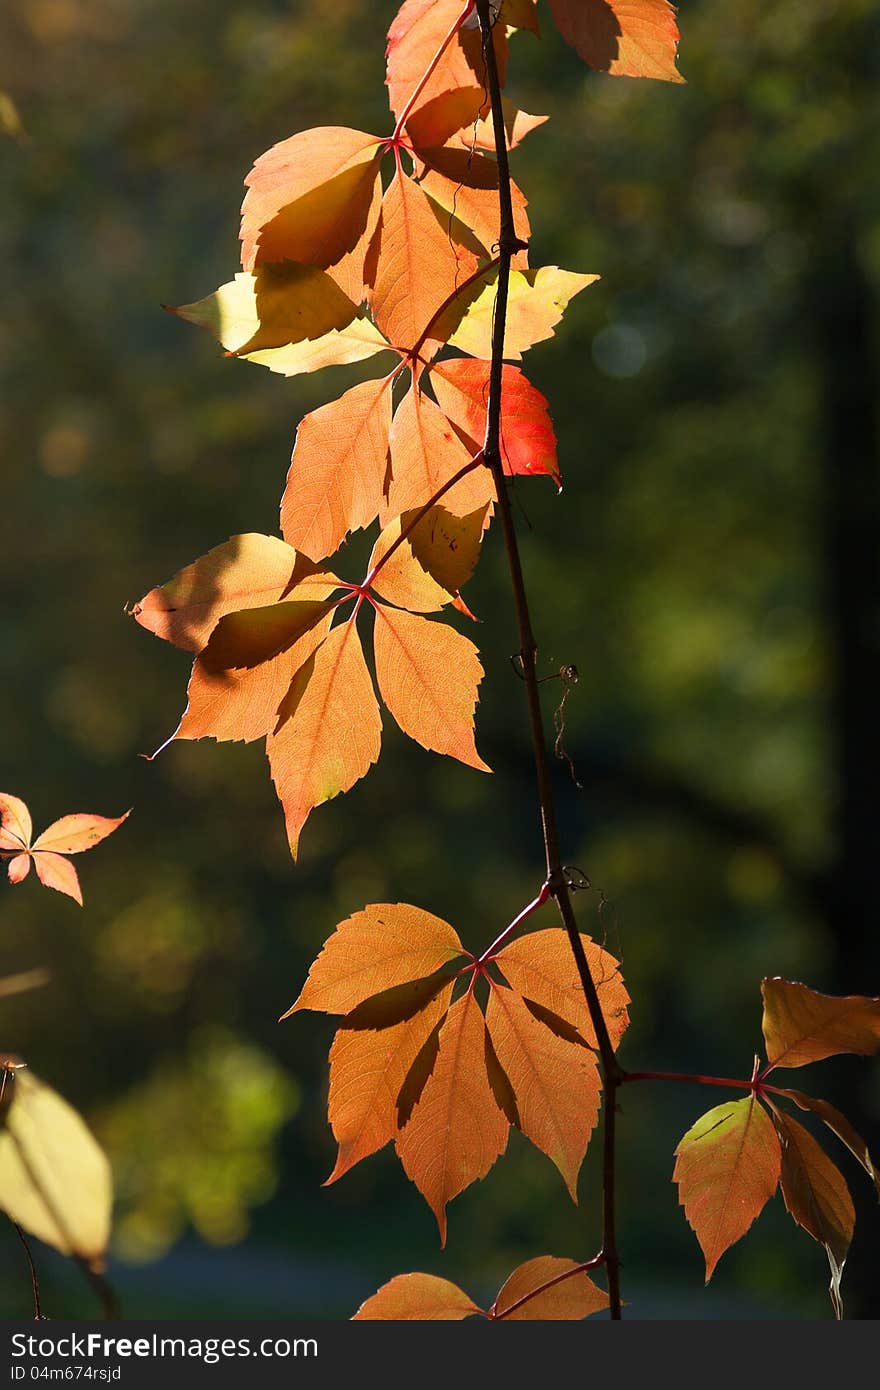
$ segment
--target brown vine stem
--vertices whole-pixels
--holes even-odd
[[[9,1217],[24,1250],[29,1270],[31,1282],[34,1315],[34,1320],[43,1320],[41,1304],[39,1283],[36,1268],[28,1241],[20,1225]]]
[[[511,184],[502,99],[493,41],[489,0],[475,0],[481,30],[487,89],[490,95],[499,179],[500,223],[497,287],[494,318],[484,457],[493,474],[516,611],[523,682],[526,690],[546,862],[548,888],[558,907],[572,950],[599,1048],[605,1098],[603,1122],[603,1241],[601,1254],[607,1273],[611,1319],[622,1318],[616,1226],[615,1187],[615,1122],[617,1089],[624,1074],[617,1062],[575,918],[561,858],[536,668],[537,647],[532,627],[513,516],[500,452],[501,393],[505,330],[511,261],[516,251],[525,247],[516,234],[511,197]]]

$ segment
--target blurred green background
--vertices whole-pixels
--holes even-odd
[[[296,130],[325,123],[386,130],[382,52],[394,0],[5,0],[0,18],[2,311],[0,315],[0,787],[28,800],[38,827],[71,810],[135,814],[104,848],[80,861],[86,911],[31,881],[2,895],[2,974],[44,964],[52,983],[2,1005],[0,1040],[85,1112],[112,1156],[119,1191],[111,1276],[131,1316],[348,1316],[380,1282],[405,1269],[435,1270],[486,1296],[514,1263],[542,1251],[586,1257],[597,1244],[597,1155],[588,1155],[576,1214],[551,1163],[514,1134],[506,1158],[451,1206],[448,1250],[439,1252],[433,1218],[387,1150],[325,1190],[334,1150],[324,1113],[330,1021],[310,1014],[277,1024],[333,925],[368,901],[410,900],[450,919],[471,947],[482,948],[537,890],[542,870],[524,711],[508,658],[517,643],[498,533],[467,591],[486,667],[477,737],[494,779],[424,753],[386,723],[381,763],[353,792],[314,813],[294,869],[260,745],[173,745],[154,765],[138,759],[170,734],[183,707],[188,660],[127,619],[123,607],[233,532],[273,530],[297,420],[355,379],[343,368],[290,382],[222,356],[210,339],[160,311],[206,294],[235,272],[241,180],[258,153]],[[683,87],[591,75],[544,22],[544,41],[516,38],[507,91],[523,108],[553,117],[515,156],[515,174],[532,202],[532,261],[602,274],[525,366],[552,403],[566,488],[521,479],[515,493],[544,672],[574,662],[581,676],[566,702],[566,743],[584,790],[557,765],[565,854],[597,887],[578,896],[582,925],[620,953],[634,1005],[624,1064],[745,1075],[760,1041],[760,977],[783,973],[830,992],[880,992],[875,782],[880,764],[876,291],[880,277],[880,21],[871,0],[693,0],[681,9]],[[670,1185],[673,1145],[718,1094],[647,1084],[622,1097],[621,1220],[626,1294],[636,1317],[828,1317],[826,1256],[773,1202],[703,1291],[702,1259]],[[851,1314],[877,1316],[878,1213],[866,1179],[844,1154],[860,1220],[844,1287]],[[846,1058],[792,1080],[837,1102],[878,1142],[880,1069]],[[90,1314],[93,1300],[60,1259],[37,1251],[50,1316]],[[27,1273],[12,1229],[0,1236],[0,1297],[5,1316],[29,1315]],[[549,718],[560,688],[544,686]]]

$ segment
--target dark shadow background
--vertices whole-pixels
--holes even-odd
[[[585,1257],[597,1243],[597,1155],[587,1157],[576,1214],[552,1165],[516,1135],[495,1171],[451,1206],[449,1249],[440,1254],[432,1216],[387,1151],[324,1190],[334,1151],[324,1111],[330,1021],[306,1014],[279,1025],[322,941],[340,919],[370,900],[414,901],[453,921],[470,947],[483,947],[540,885],[541,862],[524,712],[509,661],[516,635],[497,532],[468,591],[486,667],[477,731],[493,780],[421,751],[387,722],[380,766],[350,794],[313,814],[294,870],[260,745],[179,745],[152,765],[137,759],[171,733],[183,706],[188,660],[126,619],[123,607],[231,533],[273,529],[297,420],[355,379],[342,368],[290,382],[224,358],[209,339],[159,309],[205,295],[235,272],[241,179],[259,152],[298,129],[331,122],[384,132],[383,45],[393,1],[5,0],[0,22],[2,311],[0,315],[0,786],[27,799],[39,826],[72,809],[135,814],[106,847],[80,861],[86,911],[30,882],[2,893],[3,973],[45,964],[53,978],[43,991],[2,1002],[2,1042],[85,1111],[113,1158],[119,1197],[111,1276],[132,1316],[345,1316],[394,1272],[433,1269],[487,1296],[515,1262],[542,1251]],[[692,1],[682,11],[684,88],[589,74],[554,33],[516,39],[508,90],[521,106],[553,117],[515,156],[515,172],[531,201],[534,260],[602,274],[525,365],[552,403],[566,488],[559,500],[543,480],[520,482],[516,495],[544,672],[574,662],[581,676],[566,705],[566,742],[584,791],[557,766],[565,851],[614,906],[600,915],[598,890],[579,897],[583,925],[621,955],[634,1004],[624,1064],[745,1075],[760,1041],[760,977],[781,973],[831,992],[880,993],[876,814],[880,621],[876,299],[880,272],[880,23],[872,0]],[[620,1128],[622,1248],[634,1316],[828,1317],[826,1257],[774,1201],[702,1291],[702,1259],[670,1185],[673,1146],[716,1094],[648,1084],[625,1094]],[[840,1104],[879,1148],[880,1074],[875,1063],[843,1058],[791,1080]],[[860,1219],[844,1289],[851,1315],[877,1316],[878,1213],[867,1180],[840,1150]],[[85,1314],[93,1305],[62,1261],[38,1250],[50,1315]],[[7,1316],[29,1314],[27,1274],[12,1230],[0,1236],[0,1297]]]

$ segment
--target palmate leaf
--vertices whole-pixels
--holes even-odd
[[[331,1050],[328,1116],[340,1149],[330,1182],[393,1138],[404,1169],[432,1207],[445,1240],[447,1203],[469,1184],[486,1174],[503,1151],[511,1122],[554,1161],[575,1201],[578,1171],[599,1111],[600,1081],[594,1053],[579,1030],[585,1005],[577,969],[564,931],[528,934],[517,942],[542,993],[538,961],[545,956],[559,1014],[491,978],[485,1019],[473,990],[475,963],[450,925],[407,904],[377,904],[341,923],[315,962],[300,997],[284,1017],[307,1008],[344,1015]],[[602,1002],[616,1040],[625,1025],[626,992],[615,959],[582,936],[596,981],[605,980]],[[563,940],[568,957],[557,957],[558,937]],[[449,1005],[457,979],[464,992]],[[507,946],[492,958],[501,967]]]
[[[722,1254],[746,1232],[776,1190],[780,1176],[781,1154],[779,1139],[769,1114],[754,1095],[741,1100],[726,1102],[705,1113],[685,1135],[677,1147],[673,1179],[679,1186],[679,1200],[704,1252],[707,1284]]]
[[[478,1314],[490,1320],[526,1321],[531,1320],[580,1320],[609,1306],[608,1294],[591,1280],[582,1266],[572,1260],[553,1256],[540,1256],[526,1262],[513,1271],[505,1282],[490,1309],[482,1310],[458,1286],[436,1276],[417,1273],[396,1276],[362,1304],[354,1316],[354,1320],[461,1320]]]
[[[77,871],[65,856],[83,852],[92,848],[112,833],[128,818],[130,811],[115,819],[86,813],[69,814],[54,822],[34,840],[31,815],[25,803],[19,798],[7,793],[0,793],[0,860],[8,861],[7,873],[10,883],[17,884],[27,879],[32,864],[41,883],[71,898],[82,907],[83,901]]]
[[[653,78],[679,83],[684,80],[675,67],[679,34],[675,19],[675,10],[669,0],[549,0],[554,20],[563,37],[592,68],[612,75]]]

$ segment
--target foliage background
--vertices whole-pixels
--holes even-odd
[[[272,529],[297,420],[354,377],[282,379],[221,357],[212,342],[159,310],[206,294],[235,270],[240,181],[256,154],[296,130],[330,122],[384,131],[383,46],[394,0],[185,0],[5,0],[0,23],[0,69],[7,133],[0,141],[0,259],[6,268],[0,330],[0,661],[0,786],[28,799],[39,824],[69,810],[136,811],[121,833],[82,865],[87,910],[29,884],[2,894],[3,974],[43,963],[53,976],[45,990],[3,1003],[2,1040],[85,1111],[114,1158],[119,1200],[112,1276],[131,1315],[345,1316],[391,1273],[430,1268],[484,1293],[518,1260],[540,1251],[585,1256],[596,1243],[597,1171],[588,1157],[575,1218],[555,1169],[514,1135],[506,1160],[452,1206],[448,1252],[441,1257],[431,1215],[387,1152],[325,1190],[333,1150],[323,1111],[330,1024],[310,1015],[276,1025],[333,925],[369,900],[414,901],[452,920],[472,947],[486,944],[539,886],[541,869],[525,723],[508,660],[516,639],[497,534],[468,592],[487,669],[477,721],[481,750],[498,772],[489,780],[423,752],[387,725],[380,766],[348,796],[314,813],[294,871],[260,746],[179,745],[153,765],[137,759],[166,738],[182,709],[188,661],[127,620],[123,606],[232,532]],[[877,167],[880,28],[870,0],[738,0],[734,6],[693,0],[682,9],[684,88],[590,75],[554,34],[517,40],[509,90],[524,108],[553,117],[515,156],[515,172],[533,204],[533,261],[602,273],[603,280],[574,303],[556,339],[532,353],[529,374],[551,399],[566,487],[560,500],[542,480],[516,488],[545,672],[577,664],[564,735],[584,791],[558,766],[566,853],[606,895],[582,894],[582,923],[622,955],[634,1006],[624,1064],[745,1074],[760,1040],[759,977],[780,972],[832,992],[878,992],[875,783],[878,668],[876,313],[880,251]],[[670,1185],[673,1144],[713,1097],[685,1088],[643,1086],[626,1095],[622,1123],[622,1248],[632,1313],[647,1316],[826,1316],[824,1254],[786,1221],[778,1198],[703,1291],[700,1254]],[[876,1065],[823,1063],[810,1085],[847,1104],[877,1145],[880,1083]],[[868,1246],[879,1239],[876,1209],[852,1165],[860,1226],[848,1276],[850,1311],[872,1312]],[[28,1314],[25,1272],[12,1230],[0,1239],[0,1297],[7,1316]],[[40,1250],[50,1314],[92,1308],[63,1263]]]

